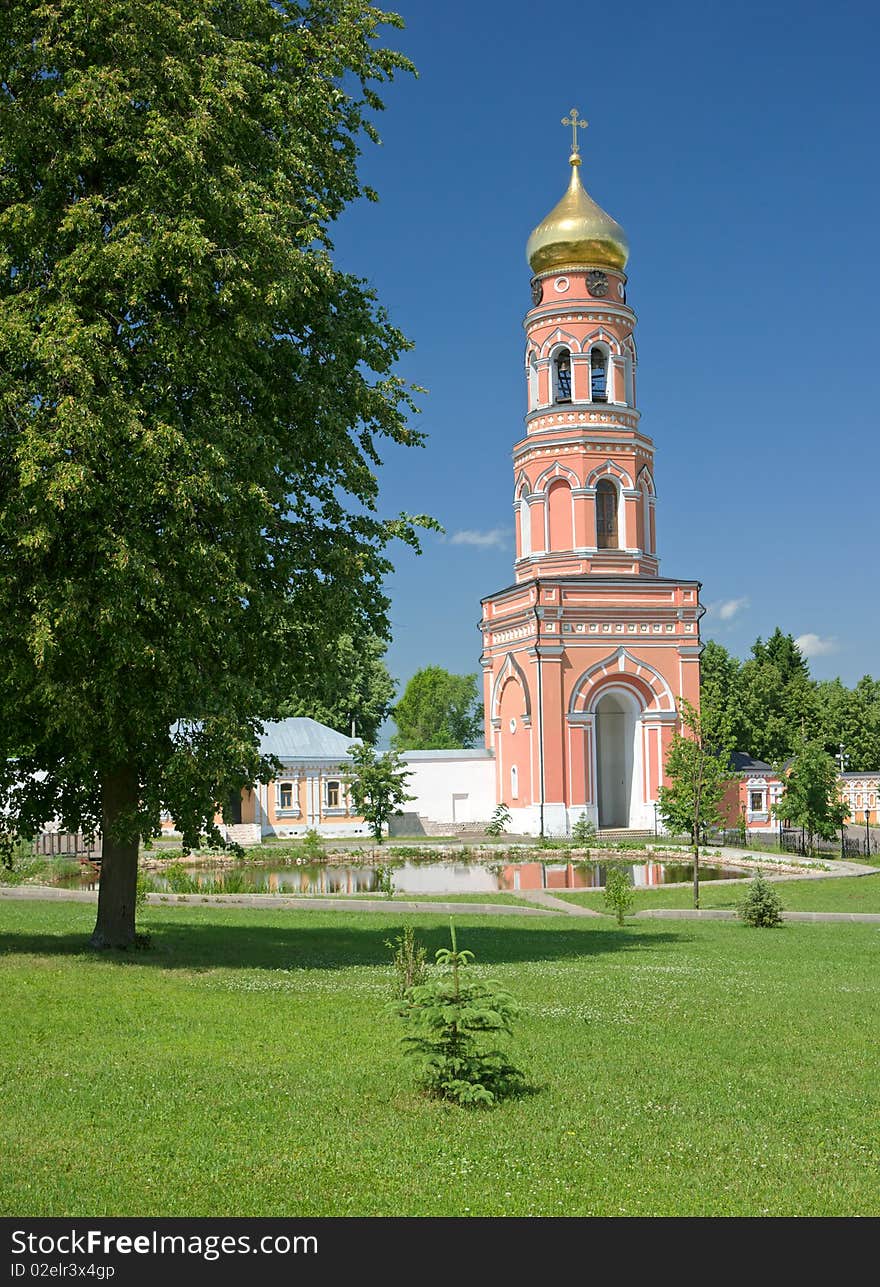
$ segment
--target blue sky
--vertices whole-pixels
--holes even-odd
[[[402,684],[422,665],[438,664],[459,672],[478,671],[480,597],[513,580],[512,446],[521,434],[524,403],[522,318],[530,302],[525,239],[565,190],[570,133],[559,122],[573,105],[591,122],[581,136],[586,189],[625,227],[631,245],[628,298],[638,314],[639,398],[643,428],[655,439],[660,573],[703,581],[704,631],[740,656],[777,625],[804,640],[815,677],[880,675],[880,470],[878,329],[875,318],[880,282],[877,141],[880,130],[876,68],[880,16],[872,3],[635,2],[605,7],[411,0],[399,7],[407,28],[386,41],[410,55],[421,75],[401,78],[387,91],[380,149],[366,144],[361,172],[381,198],[350,209],[333,233],[339,263],[373,283],[396,324],[416,343],[399,373],[429,390],[418,425],[430,436],[425,450],[392,449],[382,470],[384,512],[430,512],[445,525],[447,537],[427,536],[422,557],[394,550],[390,668]]]

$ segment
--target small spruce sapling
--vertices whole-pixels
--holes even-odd
[[[749,883],[744,896],[737,904],[737,915],[748,925],[754,927],[774,927],[782,922],[782,901],[775,890],[759,871]]]
[[[623,927],[625,915],[632,909],[634,902],[634,893],[630,873],[621,867],[609,867],[606,875],[604,899],[607,907],[615,913],[618,925]]]
[[[394,1009],[412,1031],[401,1039],[405,1050],[421,1063],[421,1081],[428,1093],[464,1106],[491,1106],[503,1098],[524,1090],[524,1073],[510,1063],[502,1049],[484,1047],[484,1042],[511,1033],[511,1020],[520,1011],[514,999],[494,981],[463,979],[473,959],[473,952],[457,949],[455,930],[451,922],[452,949],[439,949],[436,954],[437,974],[420,986],[411,987]]]
[[[580,847],[584,847],[595,841],[596,837],[596,828],[585,812],[582,812],[572,828],[571,837],[574,843]]]

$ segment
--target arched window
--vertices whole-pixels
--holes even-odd
[[[618,494],[615,485],[607,477],[598,481],[596,489],[596,507],[597,545],[599,549],[619,549],[618,528]]]
[[[529,409],[534,410],[538,407],[539,399],[538,368],[536,355],[532,353],[529,364]]]
[[[593,347],[590,353],[591,383],[591,401],[596,402],[607,402],[608,398],[607,391],[607,355],[601,348]]]
[[[511,799],[518,799],[518,770],[516,765],[512,766],[510,771],[511,793]]]
[[[557,354],[554,362],[555,378],[555,392],[554,401],[558,403],[571,401],[571,360],[569,351],[564,349]]]
[[[520,557],[528,557],[531,553],[531,520],[530,507],[527,498],[527,489],[524,485],[521,491],[518,504],[520,528]]]

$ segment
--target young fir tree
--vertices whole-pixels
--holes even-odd
[[[706,827],[720,825],[723,821],[720,806],[731,779],[729,767],[731,748],[723,722],[717,721],[711,708],[699,714],[686,699],[681,700],[681,716],[684,732],[675,731],[665,764],[666,785],[661,787],[659,805],[663,820],[673,830],[691,835],[693,856],[693,900],[695,909],[699,907],[699,848],[701,834]]]
[[[25,834],[57,815],[67,829],[103,832],[103,860],[94,946],[127,946],[133,942],[138,844],[169,810],[189,845],[212,826],[218,805],[274,768],[256,752],[260,718],[272,718],[293,687],[307,692],[311,673],[342,633],[388,635],[385,548],[393,536],[416,544],[413,520],[378,515],[377,466],[382,440],[411,446],[421,440],[405,422],[412,399],[392,367],[409,342],[393,327],[365,282],[334,267],[329,229],[348,204],[373,194],[357,177],[362,138],[376,138],[377,87],[409,63],[380,44],[381,24],[401,22],[360,2],[152,0],[140,6],[77,0],[23,0],[0,8],[0,648],[0,809]]]

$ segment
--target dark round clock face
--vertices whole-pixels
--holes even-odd
[[[586,283],[589,294],[594,297],[603,297],[607,295],[609,287],[608,279],[605,273],[598,270],[593,270],[588,273]]]
[[[543,282],[535,278],[532,283],[531,288],[531,294],[533,305],[537,306],[541,302],[543,293]]]

